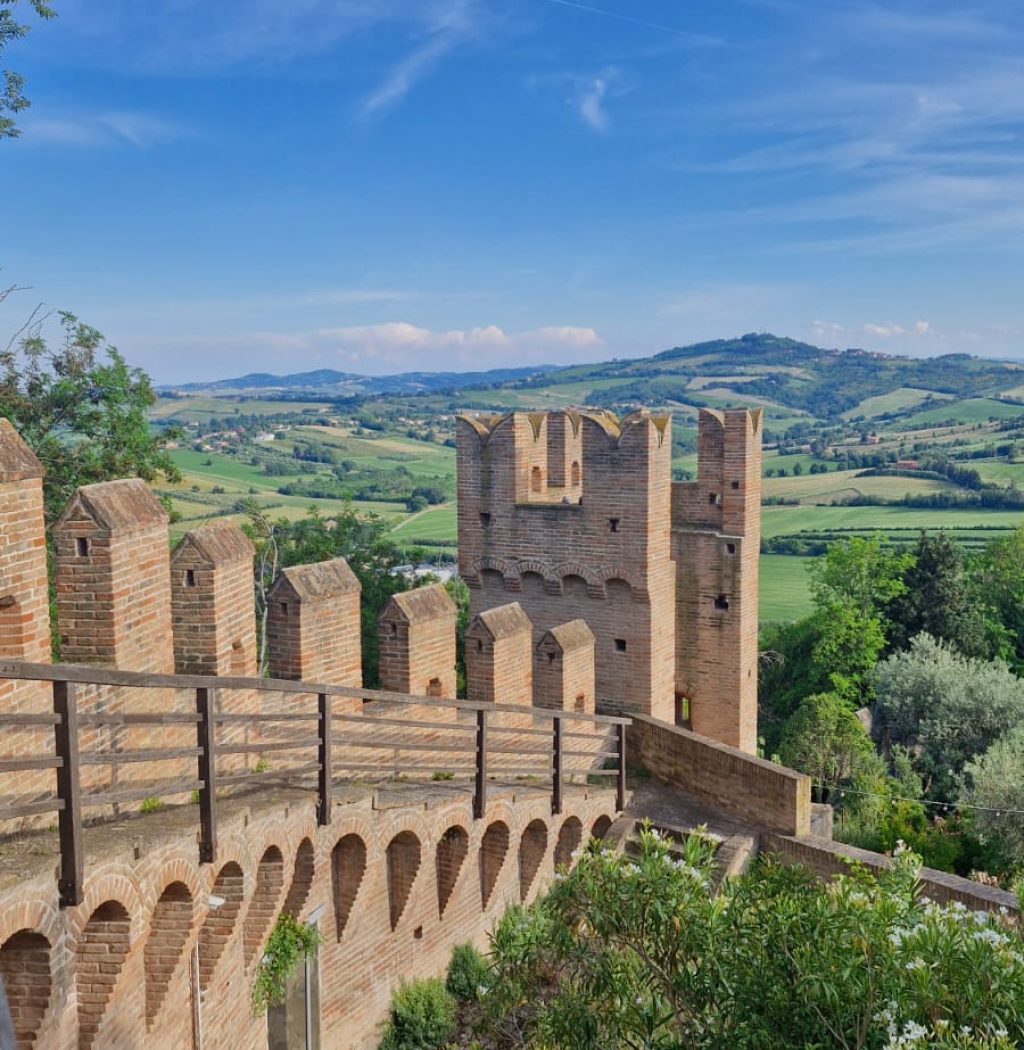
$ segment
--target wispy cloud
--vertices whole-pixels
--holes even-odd
[[[604,132],[608,129],[608,115],[603,105],[609,84],[609,78],[614,75],[614,71],[610,70],[592,79],[587,83],[581,93],[579,100],[579,111],[584,122],[597,131]]]
[[[397,63],[377,88],[366,97],[360,108],[362,117],[372,117],[398,104],[418,82],[430,74],[443,59],[475,36],[481,28],[475,0],[445,0],[441,4],[430,5],[425,28],[420,31],[426,34],[426,39],[410,53]]]
[[[84,147],[126,145],[142,149],[191,136],[194,132],[180,124],[151,114],[127,111],[111,111],[99,113],[82,113],[71,115],[42,117],[35,119],[30,116],[24,120],[24,141],[58,145]]]

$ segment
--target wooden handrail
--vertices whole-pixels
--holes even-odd
[[[0,679],[10,679],[54,682],[61,681],[84,685],[99,685],[141,688],[193,690],[203,688],[340,696],[368,701],[384,701],[472,711],[484,711],[563,719],[567,721],[627,726],[632,721],[628,717],[593,715],[572,711],[562,711],[541,707],[428,697],[387,691],[281,679],[143,673],[89,665],[67,664],[50,664],[5,661],[0,664]]]

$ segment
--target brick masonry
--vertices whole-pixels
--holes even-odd
[[[601,412],[514,413],[494,418],[458,418],[458,512],[460,572],[470,587],[472,615],[517,599],[534,625],[535,644],[551,629],[576,618],[584,619],[594,636],[596,710],[606,713],[639,712],[667,721],[687,719],[700,732],[752,753],[756,750],[757,624],[761,436],[759,411],[729,410],[724,413],[701,411],[698,481],[674,486],[671,480],[671,419],[643,411],[619,419]]]
[[[484,819],[473,820],[468,792],[450,791],[446,798],[376,807],[369,796],[336,807],[331,825],[318,828],[311,796],[293,792],[224,806],[217,863],[199,866],[185,808],[91,833],[85,902],[79,907],[59,910],[50,864],[14,884],[0,876],[0,973],[7,979],[22,1049],[177,1050],[193,1046],[193,957],[197,948],[203,1050],[263,1050],[267,1045],[267,1017],[254,1017],[249,1000],[259,952],[278,913],[291,906],[301,921],[322,904],[327,909],[318,926],[325,940],[319,956],[322,1045],[343,1050],[376,1048],[388,1000],[400,981],[443,972],[454,945],[469,941],[484,947],[488,930],[509,904],[532,899],[551,883],[557,858],[572,863],[570,846],[597,823],[605,829],[615,806],[611,791],[590,789],[567,792],[565,814],[554,818],[545,792],[515,789],[493,795]],[[226,902],[211,908],[211,894]]]
[[[532,624],[517,602],[483,611],[476,616],[467,629],[465,641],[465,655],[468,699],[483,702],[497,702],[530,706],[533,702],[532,664],[533,634]]]
[[[534,703],[541,708],[595,714],[595,686],[594,635],[584,620],[578,619],[552,628],[544,633],[534,650]]]
[[[435,698],[454,698],[456,694],[456,607],[442,584],[432,584],[393,596],[381,613],[379,620],[379,651],[381,689]]]

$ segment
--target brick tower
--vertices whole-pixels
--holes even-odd
[[[760,539],[761,460],[761,410],[736,409],[719,412],[702,409],[699,420],[697,481],[673,484],[672,511],[673,556],[677,565],[676,670],[679,705],[694,731],[755,754],[757,735],[758,588]]]
[[[66,662],[105,664],[128,670],[156,673],[174,672],[169,563],[168,516],[145,482],[136,478],[79,487],[53,530],[56,552],[56,579],[62,659]]]
[[[381,689],[437,698],[456,698],[456,607],[442,584],[433,584],[393,595],[378,618]]]
[[[594,636],[584,620],[578,619],[555,627],[545,633],[534,650],[534,701],[537,706],[557,710],[593,714],[595,705]]]
[[[252,566],[253,546],[237,525],[227,522],[206,525],[186,533],[175,549],[171,559],[172,607],[176,671],[183,674],[253,677],[256,673],[256,633]]]
[[[673,718],[675,573],[670,551],[670,418],[640,411],[619,419],[601,412],[514,413],[491,419],[458,418],[458,508],[460,573],[471,589],[471,615],[516,599],[533,624],[535,644],[550,629],[581,616],[594,634],[598,710],[609,713],[637,711],[667,720]]]
[[[267,633],[268,660],[272,677],[316,682],[357,688],[362,686],[361,652],[361,584],[343,557],[324,562],[290,567],[283,570],[268,594]]]
[[[533,643],[532,625],[518,602],[482,611],[469,625],[465,638],[465,656],[468,700],[530,706],[533,702],[531,666]]]

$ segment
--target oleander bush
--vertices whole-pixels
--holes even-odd
[[[877,878],[856,867],[827,883],[769,858],[759,860],[748,875],[731,880],[716,894],[711,891],[713,847],[703,835],[690,836],[677,856],[655,830],[644,828],[637,857],[617,855],[591,842],[572,873],[559,877],[551,892],[533,907],[511,909],[492,932],[491,982],[473,1017],[474,1036],[486,1047],[580,1050],[606,1046],[633,1050],[833,1048],[927,1048],[1006,1050],[1024,1043],[1024,940],[1013,916],[970,911],[960,904],[940,905],[920,896],[918,882],[919,858],[904,848],[897,849],[890,869]]]

